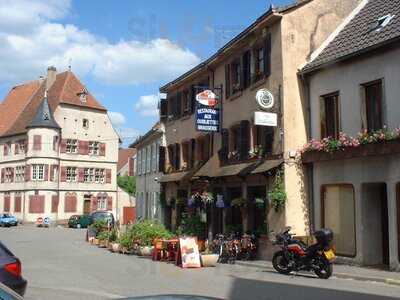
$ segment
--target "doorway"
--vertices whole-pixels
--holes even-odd
[[[364,256],[364,264],[380,267],[378,266],[383,266],[385,267],[389,265],[389,238],[388,215],[388,211],[387,188],[385,183],[372,183],[363,185],[363,198],[364,214],[363,212],[364,238],[363,248]]]
[[[83,210],[83,214],[85,215],[90,214],[91,208],[91,197],[93,196],[89,195],[84,195]]]

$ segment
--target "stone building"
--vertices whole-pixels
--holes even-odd
[[[119,138],[112,126],[106,110],[87,90],[71,70],[57,74],[55,67],[49,67],[45,78],[14,86],[0,105],[0,167],[1,171],[0,192],[0,211],[12,213],[19,219],[26,222],[34,222],[39,217],[48,217],[55,222],[63,222],[74,214],[90,213],[95,210],[111,210],[115,215],[118,210],[116,175]]]
[[[127,149],[120,148],[118,152],[117,177],[118,176],[135,176],[136,169],[135,165],[136,153],[136,149],[132,148],[125,148]]]
[[[188,72],[160,88],[160,92],[167,94],[167,99],[160,102],[160,120],[165,126],[166,150],[164,175],[161,179],[165,192],[167,203],[187,202],[193,194],[209,191],[225,208],[213,207],[207,211],[208,236],[235,227],[242,227],[243,231],[260,229],[267,219],[270,229],[278,230],[290,224],[298,235],[308,234],[308,209],[306,180],[301,164],[296,163],[296,151],[307,141],[305,112],[306,108],[301,92],[301,85],[297,76],[297,70],[358,4],[358,0],[307,0],[283,7],[271,8],[248,27],[209,58]],[[220,116],[220,132],[206,132],[195,129],[196,94],[207,89],[212,90],[217,97]],[[281,169],[283,183],[287,196],[283,209],[277,212],[260,207],[256,204],[260,199],[265,202],[269,191],[274,187],[277,171]],[[172,205],[172,227],[179,225],[181,213],[186,207]],[[262,110],[255,100],[257,92],[261,93],[262,99],[268,102],[273,98],[273,104]],[[247,199],[247,211],[231,206],[232,199]],[[264,120],[254,120],[260,116],[272,118],[268,126],[260,125]]]
[[[375,139],[365,138],[374,133],[381,139],[392,139],[390,132],[400,126],[399,86],[400,70],[400,47],[398,42],[400,37],[400,1],[370,0],[362,3],[312,57],[312,59],[301,71],[308,97],[310,113],[310,138],[320,140],[325,138],[340,139],[344,144],[348,138],[353,146],[329,154],[322,152],[311,151],[303,153],[303,161],[307,166],[312,188],[310,195],[312,206],[312,218],[316,228],[329,227],[334,230],[336,249],[338,254],[356,263],[367,265],[383,265],[399,271],[400,243],[400,150],[397,140],[368,144]],[[353,137],[357,140],[345,137],[343,133]]]
[[[160,195],[161,189],[160,182],[161,174],[159,165],[160,157],[160,149],[163,150],[164,140],[164,134],[163,125],[157,122],[146,134],[138,138],[129,148],[136,148],[136,219],[156,219],[163,222],[163,208],[160,204]]]

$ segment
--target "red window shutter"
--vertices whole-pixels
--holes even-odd
[[[84,168],[78,168],[78,182],[84,182]]]
[[[60,170],[60,180],[61,182],[65,182],[66,180],[66,167],[61,167]]]
[[[21,212],[21,200],[22,202],[21,196],[16,196],[14,199],[14,212]]]
[[[100,154],[101,156],[105,156],[106,152],[106,144],[104,143],[100,143]]]
[[[29,213],[44,213],[44,204],[45,196],[35,195],[29,197]]]
[[[48,177],[49,173],[49,165],[44,165],[44,181],[48,181],[49,179],[49,175]]]
[[[34,135],[33,151],[34,150],[41,150],[41,135]]]
[[[66,141],[65,139],[61,139],[60,144],[60,153],[65,153],[66,151]]]
[[[49,181],[53,181],[54,175],[54,169],[55,165],[51,165],[50,168],[50,176]]]
[[[31,171],[31,167],[30,165],[26,165],[25,168],[25,181],[30,181],[31,174],[30,169]]]
[[[76,212],[77,202],[76,196],[74,195],[67,195],[69,196],[65,196],[64,205],[64,212],[68,213],[75,212]]]
[[[10,168],[11,170],[10,169],[11,173],[11,182],[14,182],[14,178],[15,170],[14,168]]]
[[[113,205],[112,197],[108,196],[110,197],[107,197],[107,210],[112,210],[112,203]]]
[[[8,144],[4,144],[4,156],[7,156],[9,151],[9,149]]]
[[[52,198],[51,211],[52,213],[56,213],[58,212],[59,198],[57,195],[53,195]]]
[[[78,153],[82,155],[86,154],[85,147],[85,141],[78,140]]]
[[[1,170],[1,183],[4,183],[5,177],[5,170],[3,167]]]
[[[10,196],[5,196],[4,199],[4,212],[10,212]]]
[[[106,169],[106,183],[111,183],[111,173],[112,175],[111,169]]]
[[[25,153],[27,153],[28,149],[28,142],[26,138],[23,142],[24,143]]]
[[[56,135],[57,136],[53,136],[53,150],[56,151],[58,150],[58,136]]]
[[[93,196],[92,195],[91,202],[91,211],[96,211],[97,209],[97,198]]]

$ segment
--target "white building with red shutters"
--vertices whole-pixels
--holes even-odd
[[[62,222],[67,220],[71,215],[89,213],[95,210],[109,210],[116,214],[119,210],[116,178],[119,138],[111,123],[106,110],[86,89],[76,76],[70,70],[57,74],[55,67],[49,67],[45,78],[14,86],[0,105],[0,212],[9,212],[24,222],[34,222],[39,217],[50,217],[52,221]]]

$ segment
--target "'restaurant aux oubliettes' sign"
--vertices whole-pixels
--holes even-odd
[[[196,95],[196,103],[197,101],[196,110],[196,130],[200,131],[213,132],[218,132],[219,130],[220,117],[219,112],[219,108],[217,108],[217,97],[215,93],[210,90],[205,90]]]

